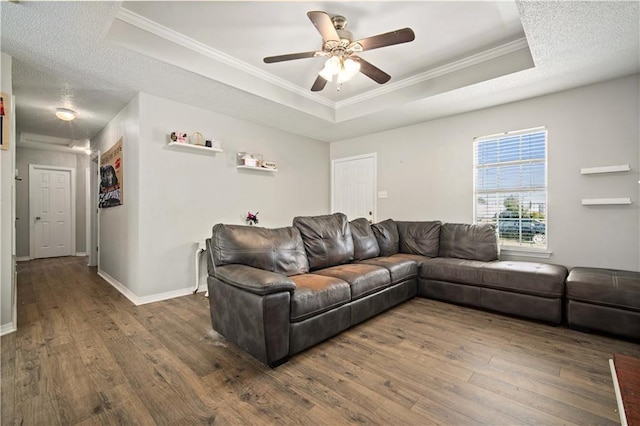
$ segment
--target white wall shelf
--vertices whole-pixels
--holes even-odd
[[[223,150],[218,148],[204,146],[178,142],[171,142],[167,145],[170,147],[174,147],[186,150],[206,151],[209,152],[223,152]]]
[[[276,172],[279,170],[276,168],[269,168],[253,166],[239,165],[235,166],[239,169],[246,169],[262,171],[267,172]]]
[[[582,205],[627,205],[632,204],[632,200],[628,197],[624,197],[622,198],[606,198],[594,199],[596,198],[590,199],[582,199]]]
[[[585,175],[592,174],[612,173],[619,172],[626,172],[631,170],[630,166],[631,165],[628,164],[624,165],[604,166],[600,167],[584,168],[581,169],[581,174]]]

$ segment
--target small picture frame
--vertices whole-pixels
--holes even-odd
[[[11,121],[11,97],[6,93],[2,92],[0,95],[0,149],[4,150],[8,150],[10,146],[10,139],[11,131],[10,133]]]

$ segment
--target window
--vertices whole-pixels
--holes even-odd
[[[546,250],[547,244],[547,133],[545,128],[533,129],[478,138],[474,139],[474,215],[476,223],[492,223],[497,225],[501,247],[520,247]]]

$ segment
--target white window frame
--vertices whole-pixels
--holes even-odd
[[[529,257],[542,258],[549,258],[552,253],[549,249],[550,245],[549,241],[549,213],[548,196],[549,192],[548,179],[548,156],[549,136],[546,126],[506,132],[478,137],[474,137],[472,146],[473,152],[473,222],[477,224],[477,213],[476,209],[477,191],[477,144],[481,142],[500,138],[518,136],[540,132],[545,132],[545,156],[544,160],[545,168],[544,184],[545,198],[545,226],[546,248],[525,247],[517,245],[500,244],[500,250],[501,254]]]

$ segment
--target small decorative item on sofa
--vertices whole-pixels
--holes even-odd
[[[258,219],[257,214],[258,216],[259,212],[257,212],[254,214],[253,214],[250,212],[249,211],[246,218],[246,222],[251,226],[257,224],[258,224]]]
[[[176,142],[183,143],[187,143],[187,134],[183,132],[172,132],[170,136],[171,141]]]

